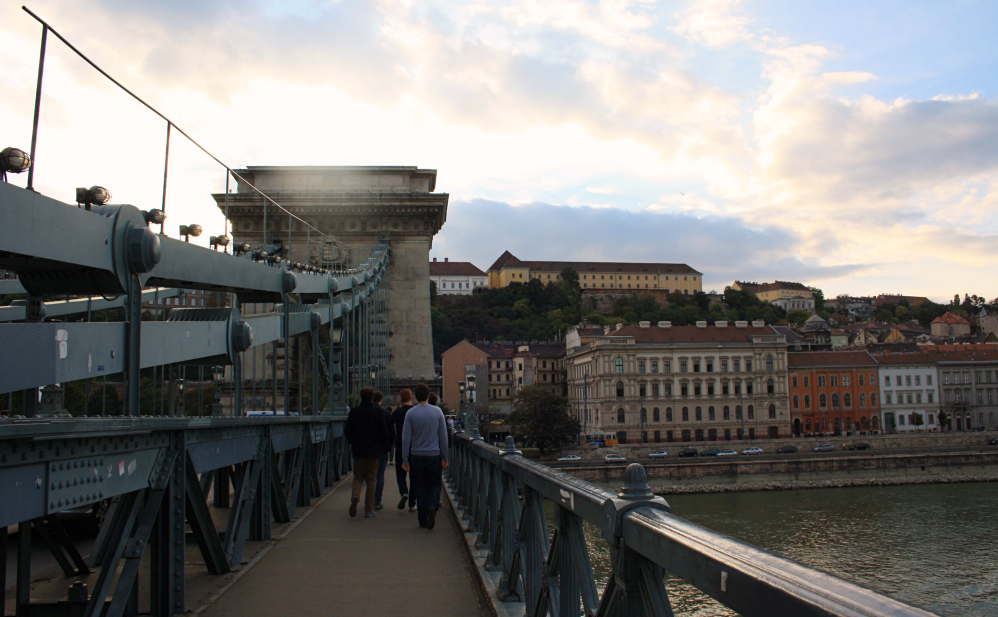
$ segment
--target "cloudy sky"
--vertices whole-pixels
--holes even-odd
[[[231,165],[414,165],[438,170],[437,190],[450,194],[449,220],[435,240],[432,255],[488,266],[506,248],[521,258],[685,262],[705,273],[705,288],[721,289],[733,280],[798,280],[836,294],[908,293],[946,299],[957,293],[998,294],[998,2],[719,0],[700,2],[532,0],[497,2],[338,1],[41,0],[28,5],[95,60]],[[121,93],[50,36],[35,183],[47,195],[71,202],[75,186],[107,185],[116,201],[156,208],[162,199],[164,122]],[[40,26],[14,2],[0,6],[0,145],[29,146]],[[208,193],[222,189],[225,172],[187,143],[173,140],[167,206],[171,226],[198,221],[209,234],[221,233],[223,223]]]

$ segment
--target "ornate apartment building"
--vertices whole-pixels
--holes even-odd
[[[847,433],[880,432],[882,428],[877,361],[867,351],[819,351],[815,352],[790,353],[788,357],[791,405],[794,436],[841,434],[843,427]]]
[[[787,345],[785,337],[760,321],[750,323],[719,321],[712,325],[702,321],[693,326],[672,326],[670,322],[642,322],[637,326],[621,327],[566,351],[566,364],[570,405],[588,432],[614,431],[621,443],[689,442],[790,436],[790,425],[787,384]]]
[[[926,347],[927,352],[937,363],[941,408],[947,415],[946,430],[966,431],[973,430],[998,430],[998,347],[994,345],[939,345]]]
[[[888,432],[901,432],[939,429],[938,418],[940,406],[938,365],[931,355],[923,353],[893,353],[874,356],[879,366],[879,375],[881,399],[882,423],[884,430]]]

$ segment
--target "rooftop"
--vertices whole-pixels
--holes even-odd
[[[454,276],[458,275],[477,276],[483,277],[487,275],[479,269],[473,264],[469,262],[450,262],[445,259],[443,262],[437,261],[435,257],[429,264],[429,272],[431,276]]]
[[[637,344],[726,343],[751,343],[754,336],[783,336],[783,332],[778,332],[769,326],[755,327],[750,324],[745,327],[737,327],[730,324],[725,327],[718,327],[714,325],[709,325],[705,327],[693,326],[679,326],[661,327],[654,325],[646,328],[638,326],[625,326],[616,331],[612,331],[605,337],[633,337]]]
[[[819,351],[817,352],[794,352],[788,353],[788,367],[852,366],[875,366],[876,362],[870,354],[865,351]]]
[[[632,273],[665,273],[702,274],[686,264],[663,263],[576,261],[526,261],[518,259],[507,250],[489,267],[489,271],[497,271],[504,268],[517,267],[527,268],[534,271],[541,271],[560,272],[566,268],[570,268],[581,274],[594,272],[603,273],[615,272]]]
[[[948,312],[943,315],[934,319],[932,323],[944,323],[960,325],[970,325],[970,322],[961,316],[951,312]]]

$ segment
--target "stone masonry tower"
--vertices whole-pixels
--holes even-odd
[[[264,229],[264,199],[243,183],[238,183],[236,192],[228,194],[228,209],[234,243],[249,243],[255,247],[278,239],[291,250],[284,253],[289,260],[318,265],[334,260],[347,262],[352,268],[365,260],[379,241],[388,240],[392,248],[389,277],[391,375],[397,383],[408,385],[422,380],[431,381],[434,376],[429,290],[429,253],[433,237],[445,222],[449,195],[435,192],[436,171],[407,167],[314,167],[250,166],[236,172],[298,217],[351,248],[348,253],[325,243],[271,204],[267,209]],[[226,211],[225,193],[212,195],[221,211]]]

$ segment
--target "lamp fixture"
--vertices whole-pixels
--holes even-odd
[[[76,200],[78,205],[85,206],[87,210],[90,210],[92,205],[103,205],[109,202],[111,198],[111,194],[106,188],[96,185],[89,188],[76,188]]]
[[[143,216],[147,224],[156,224],[161,225],[164,223],[166,216],[163,210],[157,209],[151,209],[143,212]]]
[[[2,173],[3,181],[6,181],[6,174],[9,173],[19,174],[29,169],[31,165],[31,160],[29,155],[22,150],[12,147],[8,147],[0,151],[0,173]]]
[[[202,226],[195,224],[189,225],[180,225],[179,230],[180,235],[184,237],[185,241],[189,242],[189,236],[197,237],[201,235],[202,231]]]
[[[231,238],[225,234],[220,236],[210,236],[209,241],[210,246],[215,247],[216,251],[218,247],[222,247],[224,252],[225,247],[229,245]]]

